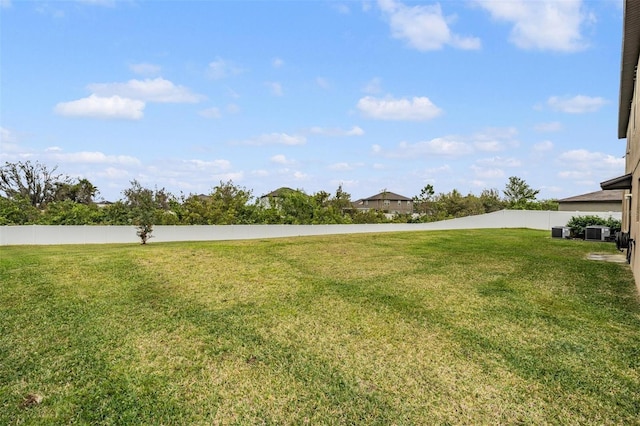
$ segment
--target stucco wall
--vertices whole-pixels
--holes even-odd
[[[385,232],[418,231],[460,229],[497,228],[524,228],[548,230],[555,226],[563,226],[574,216],[585,215],[579,212],[561,212],[505,210],[488,214],[422,224],[376,224],[354,225],[232,225],[210,226],[154,226],[153,237],[149,242],[228,240],[274,238],[316,235]],[[57,226],[30,225],[26,226],[0,226],[0,245],[92,244],[119,243],[139,243],[135,227],[129,226]],[[587,214],[620,219],[622,213],[610,212],[591,212]]]
[[[560,202],[559,205],[558,210],[562,211],[585,212],[600,212],[607,211],[618,212],[622,212],[622,200],[608,203],[604,202],[600,203],[588,202],[576,202],[564,203]]]
[[[640,134],[637,129],[640,124],[638,108],[640,107],[639,103],[638,94],[640,87],[639,79],[636,79],[628,126],[627,131],[627,144],[625,156],[625,173],[632,173],[632,178],[631,182],[632,186],[630,200],[625,202],[623,209],[623,230],[630,230],[630,238],[637,242],[640,235],[640,171],[638,170],[640,165]],[[639,245],[632,250],[631,263],[631,267],[634,274],[637,286],[640,290],[640,257],[638,251]]]

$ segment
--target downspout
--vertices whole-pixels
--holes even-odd
[[[633,248],[635,242],[633,238],[631,238],[632,206],[632,194],[630,193],[625,195],[625,197],[628,201],[627,230],[628,228],[627,234],[628,238],[627,249],[627,263],[631,263],[632,248]]]

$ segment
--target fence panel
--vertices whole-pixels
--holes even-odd
[[[151,242],[230,240],[274,238],[317,235],[387,232],[469,229],[492,228],[524,228],[548,230],[555,226],[565,226],[572,216],[595,215],[607,218],[621,219],[621,212],[584,212],[536,211],[504,210],[497,212],[481,215],[428,223],[404,224],[321,225],[250,225],[154,226]],[[32,245],[77,244],[138,243],[135,226],[71,226],[24,225],[26,226],[0,226],[0,245]]]

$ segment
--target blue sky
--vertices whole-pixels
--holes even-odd
[[[334,193],[339,184],[357,200],[385,190],[413,197],[428,183],[442,194],[454,190],[479,195],[483,189],[503,189],[510,176],[519,176],[540,191],[539,198],[561,198],[599,190],[599,182],[624,174],[625,141],[617,139],[617,108],[621,57],[622,3],[618,0],[463,0],[434,2],[368,1],[151,1],[129,0],[35,1],[0,0],[0,161],[39,161],[69,176],[87,178],[99,188],[101,197],[115,201],[134,178],[147,187],[165,188],[175,194],[207,193],[221,181],[230,180],[259,196],[282,186]]]

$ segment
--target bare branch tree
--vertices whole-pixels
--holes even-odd
[[[6,162],[4,166],[0,167],[0,191],[7,198],[12,199],[16,199],[20,198],[29,201],[30,204],[36,207],[40,207],[54,199],[56,190],[59,183],[69,183],[69,178],[61,174],[56,174],[57,166],[50,170],[43,163],[27,161],[14,163]]]

